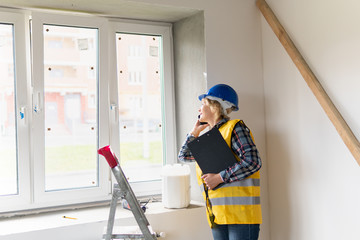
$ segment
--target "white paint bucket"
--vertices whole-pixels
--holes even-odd
[[[165,165],[162,169],[162,200],[164,207],[169,208],[185,208],[189,206],[190,202],[190,169],[188,165],[175,164],[173,165]]]

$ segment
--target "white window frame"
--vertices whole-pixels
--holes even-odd
[[[161,80],[163,81],[162,98],[162,111],[163,115],[162,124],[162,137],[164,153],[163,154],[164,164],[172,164],[177,162],[177,160],[175,114],[175,98],[174,87],[173,64],[172,28],[171,24],[161,23],[155,23],[139,21],[122,21],[112,20],[110,23],[109,37],[110,41],[109,45],[110,49],[110,79],[111,77],[109,97],[110,95],[110,103],[114,110],[112,114],[113,117],[111,123],[111,136],[110,140],[113,150],[117,156],[120,156],[120,141],[119,134],[112,134],[115,133],[119,133],[119,120],[115,113],[118,108],[118,93],[116,48],[116,33],[122,32],[123,33],[144,34],[162,36],[162,50],[163,58],[160,66],[163,66]],[[148,181],[150,182],[131,183],[132,188],[136,195],[143,196],[161,193],[161,181]]]
[[[29,36],[23,33],[29,33],[25,12],[14,12],[10,10],[4,10],[0,9],[2,11],[0,15],[0,23],[12,24],[14,27],[14,53],[15,89],[16,126],[17,136],[17,148],[23,151],[17,151],[18,186],[19,190],[18,195],[0,196],[0,212],[15,210],[18,206],[25,206],[30,203],[30,192],[31,182],[29,181],[30,177],[30,173],[28,169],[30,168],[29,125],[31,118],[31,109],[29,94],[30,65]],[[20,119],[20,110],[25,114],[23,119]]]
[[[98,92],[99,101],[98,118],[98,133],[99,147],[108,144],[108,138],[109,130],[106,123],[109,121],[108,113],[107,94],[108,79],[107,75],[108,71],[107,66],[108,61],[107,54],[107,38],[108,25],[107,20],[102,18],[58,14],[40,13],[36,12],[32,14],[32,41],[33,45],[32,49],[35,54],[33,54],[33,108],[38,107],[38,112],[33,111],[33,125],[32,142],[38,143],[32,147],[34,150],[33,156],[34,162],[33,174],[34,178],[34,205],[38,205],[41,207],[96,201],[106,200],[110,191],[108,178],[109,172],[107,163],[99,159],[99,181],[97,187],[72,189],[61,191],[45,191],[45,156],[44,152],[45,140],[45,132],[44,103],[44,60],[43,25],[49,24],[76,27],[82,27],[97,28],[99,41]]]
[[[98,130],[99,148],[110,144],[117,157],[120,153],[119,120],[117,116],[118,107],[116,61],[116,50],[115,37],[117,32],[122,32],[157,35],[162,37],[162,48],[164,53],[161,65],[163,66],[161,81],[163,81],[162,97],[163,119],[162,123],[163,153],[164,164],[177,163],[175,116],[175,103],[172,48],[172,31],[171,24],[164,24],[134,21],[120,21],[80,14],[66,14],[59,12],[53,13],[33,11],[24,11],[0,9],[0,23],[14,24],[14,43],[16,86],[17,139],[19,195],[0,196],[0,214],[11,212],[52,207],[59,207],[67,205],[102,201],[111,199],[112,186],[115,181],[107,163],[103,157],[99,155],[99,187],[59,191],[45,191],[45,158],[44,77],[43,24],[49,24],[95,28],[99,29],[98,92],[99,99],[98,120]],[[152,181],[133,184],[131,185],[136,195],[140,196],[157,194],[161,194],[161,181]],[[32,18],[32,38],[30,42],[29,18]],[[20,120],[19,111],[25,111],[25,118]],[[29,46],[31,41],[34,46]]]

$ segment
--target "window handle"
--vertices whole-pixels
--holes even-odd
[[[19,108],[19,112],[20,122],[24,124],[26,123],[26,108],[27,107],[23,106]]]
[[[115,104],[111,104],[110,107],[112,119],[113,119],[116,124],[118,119],[117,109],[117,105]]]
[[[33,110],[35,113],[39,113],[42,110],[41,105],[41,96],[40,94],[42,93],[38,92],[35,96],[35,99],[33,100],[34,102]],[[34,99],[34,96],[33,97]]]

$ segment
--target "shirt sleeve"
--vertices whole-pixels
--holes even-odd
[[[191,162],[195,161],[195,159],[190,150],[188,146],[188,143],[194,140],[196,138],[193,135],[189,134],[187,134],[186,138],[179,152],[178,157],[179,161],[184,162]]]
[[[233,152],[239,157],[240,161],[232,166],[220,172],[220,175],[225,183],[242,180],[256,172],[259,171],[262,165],[261,159],[258,151],[252,139],[250,134],[250,130],[244,125],[239,122],[235,126],[232,135],[231,140],[231,144]]]

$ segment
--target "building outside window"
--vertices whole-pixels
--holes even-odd
[[[0,153],[2,157],[0,179],[9,183],[0,185],[0,212],[21,210],[104,200],[110,199],[111,187],[114,181],[111,177],[108,165],[97,153],[97,149],[105,145],[111,145],[137,194],[160,194],[160,172],[163,164],[173,162],[176,156],[173,112],[167,109],[173,109],[174,103],[165,99],[172,99],[173,89],[171,66],[171,50],[169,26],[153,26],[154,33],[144,30],[144,34],[132,34],[140,28],[149,29],[135,24],[112,22],[102,18],[93,18],[33,12],[31,19],[31,35],[28,27],[19,23],[30,16],[20,14],[6,13],[0,17],[0,71],[2,78],[0,82]],[[35,53],[32,58],[27,54],[19,54],[13,49],[23,49],[27,52]],[[29,73],[20,79],[17,74],[9,74],[10,69],[16,72]],[[109,68],[108,56],[115,60],[115,68]],[[113,39],[107,43],[108,34],[112,35]],[[16,88],[20,81],[24,81],[20,88]],[[165,139],[168,134],[172,139]]]

